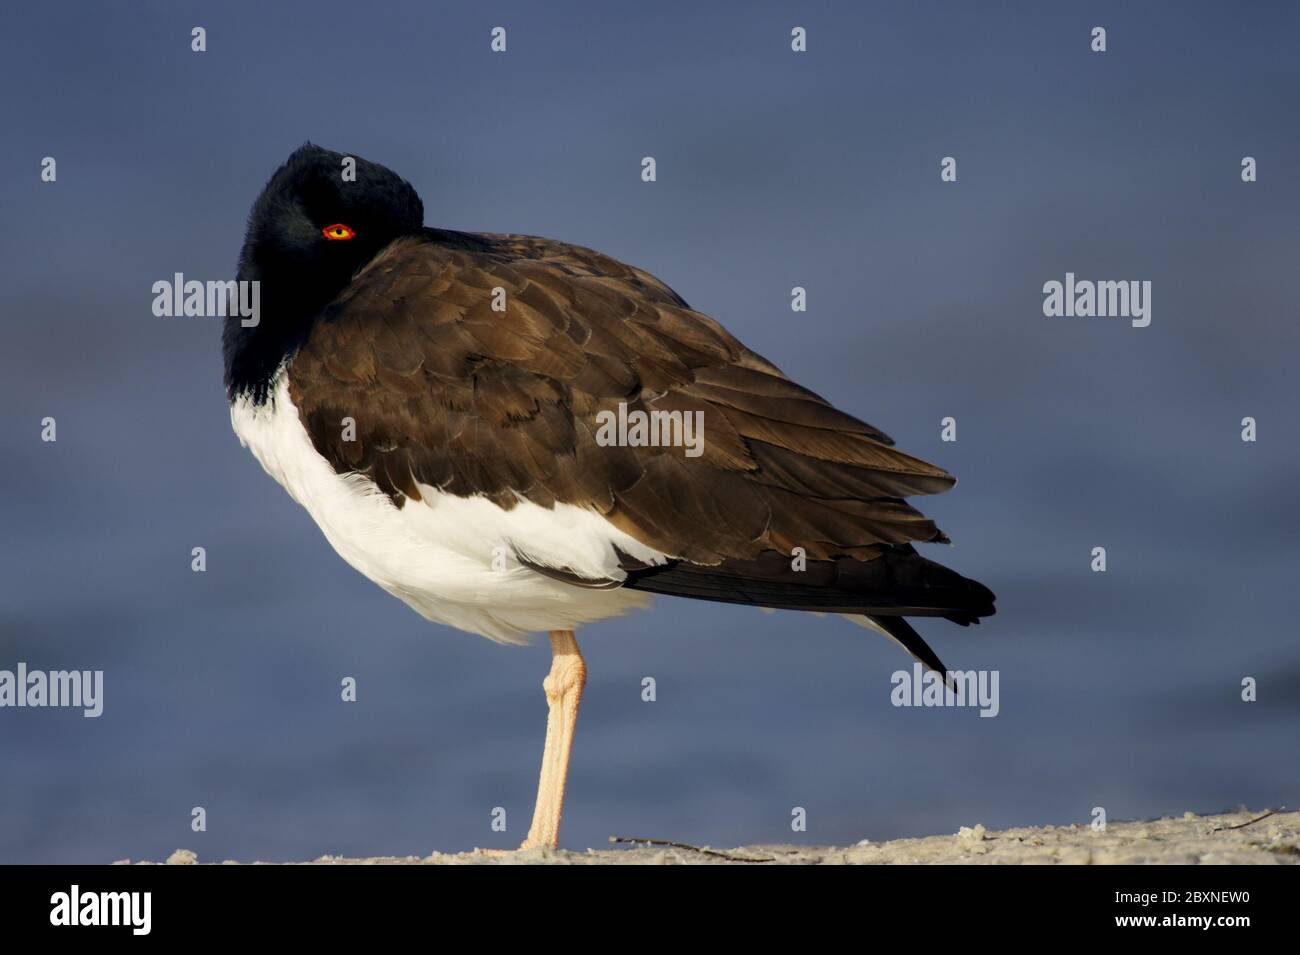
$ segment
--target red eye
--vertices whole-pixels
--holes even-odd
[[[356,234],[354,230],[345,224],[340,223],[336,223],[322,228],[322,233],[326,239],[335,241],[348,240],[353,239]]]

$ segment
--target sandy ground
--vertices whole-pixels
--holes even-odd
[[[541,850],[489,855],[469,853],[358,859],[324,856],[310,864],[445,864],[449,865],[502,864],[1300,864],[1300,812],[1259,810],[1201,816],[1188,812],[1181,817],[1142,822],[1113,822],[1102,833],[1084,825],[1031,827],[989,832],[980,824],[954,834],[836,847],[788,845],[762,845],[728,849],[672,845],[614,847],[582,852]],[[176,850],[167,864],[194,864],[200,861],[191,850]]]

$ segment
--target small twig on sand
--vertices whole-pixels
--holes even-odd
[[[1276,814],[1280,811],[1285,810],[1285,805],[1278,810],[1270,810],[1255,818],[1241,824],[1232,826],[1218,827],[1211,831],[1216,832],[1241,829],[1268,818]]]
[[[673,848],[695,852],[736,862],[753,863],[763,863],[775,861],[771,858],[756,858],[736,855],[726,852],[679,842],[667,840],[627,837],[609,836],[609,842],[613,844],[641,844]]]

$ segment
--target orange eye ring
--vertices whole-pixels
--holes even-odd
[[[342,223],[336,223],[322,228],[322,233],[327,240],[336,241],[352,240],[357,235],[352,228]]]

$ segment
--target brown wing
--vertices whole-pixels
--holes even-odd
[[[795,383],[649,274],[589,250],[535,237],[430,233],[429,237],[398,240],[365,268],[318,322],[290,367],[290,393],[318,451],[339,471],[363,472],[398,503],[420,497],[420,483],[460,496],[483,494],[506,509],[522,497],[545,507],[560,502],[592,508],[642,543],[693,564],[718,565],[803,548],[811,561],[841,557],[868,560],[907,542],[947,539],[903,497],[944,491],[955,482],[945,471],[896,450],[887,436]],[[703,411],[703,453],[689,458],[680,447],[627,447],[598,445],[599,412],[616,412],[621,401],[629,411]],[[356,419],[355,441],[343,441],[338,421],[346,415]],[[494,289],[504,289],[505,311],[493,311]]]

